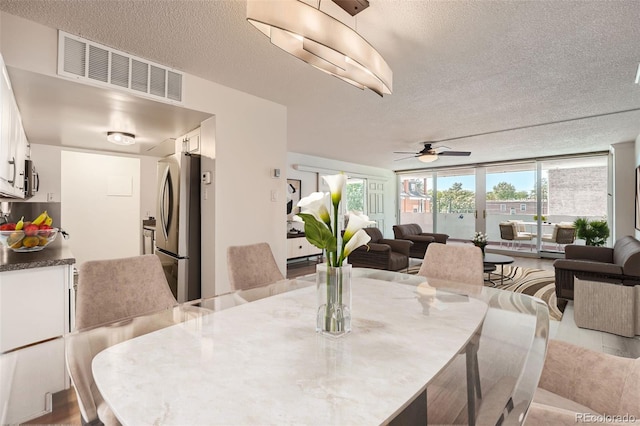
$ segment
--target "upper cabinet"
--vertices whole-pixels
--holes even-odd
[[[177,139],[177,147],[179,152],[200,153],[200,126],[198,128],[189,132],[185,135]]]
[[[20,115],[11,86],[3,59],[0,55],[1,75],[0,82],[0,196],[6,197],[25,198],[24,186],[25,178],[25,160],[29,158],[29,145],[25,134]]]

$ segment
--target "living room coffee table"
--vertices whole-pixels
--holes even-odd
[[[503,269],[505,264],[510,264],[514,262],[514,258],[509,256],[491,253],[486,253],[483,259],[484,266],[493,265],[501,265],[500,272],[500,285],[504,285],[504,278],[505,278]],[[506,278],[511,279],[510,276]],[[489,282],[493,283],[490,279]],[[489,272],[490,277],[491,272]]]

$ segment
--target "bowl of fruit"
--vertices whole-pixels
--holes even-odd
[[[52,220],[45,211],[31,222],[21,220],[16,223],[8,222],[0,226],[0,242],[3,247],[7,247],[16,252],[33,252],[42,250],[56,239],[58,233],[58,229],[51,226]]]

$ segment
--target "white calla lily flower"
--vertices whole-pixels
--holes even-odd
[[[323,176],[324,181],[326,182],[330,189],[331,199],[334,207],[337,207],[341,200],[342,192],[345,185],[348,179],[346,175],[341,173],[341,174],[327,176]]]
[[[375,222],[370,220],[367,216],[358,212],[349,212],[348,217],[348,224],[343,236],[343,241],[347,242],[360,230],[364,228],[375,224]]]
[[[348,257],[351,252],[357,248],[368,243],[372,238],[362,229],[358,230],[353,236],[346,244],[343,251],[343,256],[344,258]]]
[[[301,213],[306,213],[311,214],[316,217],[319,221],[323,222],[329,226],[331,221],[329,210],[327,209],[329,193],[315,192],[301,199],[296,205],[301,209]]]

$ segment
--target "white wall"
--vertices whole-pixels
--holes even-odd
[[[61,204],[62,227],[71,235],[68,244],[78,264],[88,260],[118,258],[139,255],[140,227],[140,159],[67,151],[61,151],[61,185],[62,189]]]
[[[377,179],[385,181],[384,205],[385,215],[385,228],[382,232],[386,238],[393,238],[392,226],[397,222],[396,218],[397,214],[397,193],[396,176],[393,171],[369,166],[295,153],[289,152],[287,155],[287,166],[285,175],[285,179],[297,179],[301,180],[301,197],[306,196],[313,192],[318,191],[318,174],[329,174],[343,172],[350,176],[359,177],[366,177],[370,179]],[[312,169],[315,171],[303,171],[295,169],[294,165],[302,166],[306,169]],[[286,209],[283,208],[286,214]]]
[[[613,219],[612,241],[615,241],[624,236],[635,234],[635,168],[634,164],[635,154],[635,142],[627,142],[623,143],[613,144],[611,148],[613,152]]]
[[[202,141],[203,149],[211,149],[215,156],[215,208],[215,232],[203,234],[203,239],[215,239],[215,293],[223,293],[229,290],[226,263],[226,252],[228,246],[266,241],[270,244],[280,268],[284,273],[286,265],[286,212],[284,205],[286,198],[286,178],[271,179],[271,170],[275,168],[286,169],[286,107],[188,74],[184,74],[184,107],[209,113],[215,116],[215,140]],[[57,30],[5,13],[0,13],[0,46],[6,65],[50,76],[56,76],[57,51]],[[205,296],[211,295],[211,286],[207,285]],[[215,148],[204,146],[208,143],[215,143]],[[148,208],[140,206],[143,212]]]
[[[216,229],[215,200],[215,189],[216,185],[215,178],[215,137],[216,127],[215,116],[201,123],[201,172],[210,172],[212,180],[211,184],[201,184],[201,229],[202,233],[201,246],[201,280],[202,284],[201,288],[202,296],[207,297],[215,295],[216,265],[216,251],[215,242]]]
[[[156,168],[158,157],[138,156],[125,154],[112,156],[104,153],[98,153],[86,150],[66,149],[56,146],[37,144],[31,143],[31,156],[40,178],[40,191],[28,202],[46,202],[48,193],[53,194],[53,202],[62,202],[62,194],[67,186],[62,184],[62,158],[63,152],[98,154],[105,158],[112,157],[114,162],[121,158],[134,158],[139,164],[138,180],[139,184],[139,211],[121,219],[136,227],[136,237],[130,240],[131,247],[119,245],[115,253],[123,254],[122,256],[115,254],[111,257],[121,257],[135,249],[135,254],[142,254],[141,220],[147,217],[147,211],[154,217],[156,205]],[[63,213],[59,226],[70,232],[70,223]],[[86,235],[75,233],[72,240],[77,241],[85,239],[91,239],[93,235]],[[64,165],[73,173],[77,172],[75,163]],[[83,257],[87,260],[98,260],[98,257]],[[102,205],[101,209],[108,209],[109,205]],[[77,258],[79,254],[72,250]],[[73,192],[73,188],[66,189]],[[69,182],[76,186],[74,181]],[[62,205],[63,212],[66,206]]]
[[[215,295],[230,291],[226,262],[226,255],[228,246],[250,244],[264,241],[270,244],[276,260],[282,272],[286,270],[286,210],[284,206],[286,199],[286,178],[271,179],[271,170],[275,168],[284,169],[286,160],[286,107],[192,76],[186,75],[184,80],[186,107],[215,114],[215,141],[202,139],[203,149],[210,149],[207,144],[215,142],[215,201],[215,235],[203,234],[203,239],[215,238]],[[210,288],[206,289],[204,296],[210,295]]]

